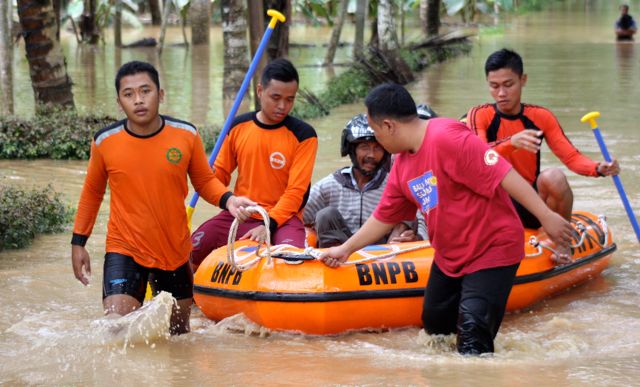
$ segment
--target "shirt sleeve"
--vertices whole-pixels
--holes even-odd
[[[233,144],[234,140],[234,132],[230,131],[222,145],[214,163],[215,166],[214,171],[216,178],[220,180],[224,186],[229,186],[231,179],[231,175],[237,167],[236,155],[235,153]]]
[[[597,172],[597,167],[598,163],[583,155],[570,141],[566,136],[557,119],[551,112],[545,110],[545,125],[541,125],[544,133],[545,139],[549,147],[552,151],[569,169],[578,174],[586,176],[591,176],[595,177],[599,176]]]
[[[269,216],[280,226],[301,210],[306,193],[309,188],[316,156],[318,144],[317,137],[310,137],[301,142],[298,146],[292,161],[292,166],[290,170],[287,186],[283,194],[275,205],[269,212]]]
[[[195,189],[201,197],[210,203],[219,206],[221,198],[227,191],[226,185],[216,178],[209,164],[204,150],[204,146],[200,136],[197,134],[195,138],[188,174]]]
[[[441,136],[438,145],[443,155],[458,155],[454,157],[447,157],[443,160],[446,172],[452,180],[467,187],[478,194],[488,198],[493,197],[496,188],[502,181],[512,167],[496,150],[491,148],[471,132],[466,130],[455,131],[453,135]]]
[[[393,165],[386,185],[379,203],[373,213],[373,216],[379,221],[388,224],[396,224],[404,220],[410,220],[415,218],[417,207],[415,203],[406,198],[402,190],[402,184],[399,180],[398,164],[401,164],[401,160],[396,160]]]
[[[94,140],[92,141],[90,153],[90,157],[85,180],[80,197],[73,230],[74,238],[80,245],[84,245],[89,236],[91,235],[106,188],[108,177],[104,161]]]
[[[475,132],[478,137],[501,155],[508,156],[517,149],[512,145],[510,136],[493,142],[489,142],[488,139],[487,131],[491,122],[486,113],[487,109],[480,106],[471,108],[468,113],[466,122],[468,127]]]

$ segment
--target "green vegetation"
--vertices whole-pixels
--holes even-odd
[[[114,122],[113,118],[101,115],[79,115],[75,112],[61,110],[51,112],[45,115],[40,115],[28,120],[16,117],[0,117],[0,159],[32,159],[39,158],[62,159],[88,159],[92,135],[101,128]]]
[[[387,80],[387,75],[390,71],[386,62],[372,56],[367,57],[366,62],[356,63],[350,68],[330,81],[325,89],[317,96],[305,90],[300,90],[299,97],[291,114],[302,119],[313,118],[329,114],[329,110],[342,104],[351,103],[365,97],[372,87]],[[400,54],[414,72],[422,70],[432,64],[444,61],[452,57],[469,52],[472,46],[466,39],[458,43],[418,48],[412,48],[404,49]]]
[[[0,250],[20,248],[27,246],[37,234],[59,232],[63,230],[65,225],[71,220],[72,210],[63,203],[59,194],[53,191],[51,186],[38,190],[34,189],[30,191],[0,184]]]
[[[0,117],[0,159],[34,159],[38,158],[61,159],[88,159],[90,154],[90,146],[92,137],[98,130],[115,122],[114,118],[103,115],[81,115],[71,111],[58,110],[46,115],[38,115],[31,119],[25,119],[14,117]],[[213,149],[219,128],[215,126],[204,126],[200,131],[206,150]]]

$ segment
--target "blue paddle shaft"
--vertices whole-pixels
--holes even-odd
[[[222,146],[224,141],[242,101],[260,61],[261,58],[268,44],[271,35],[274,29],[270,25],[266,30],[258,47],[233,104],[225,121],[209,159],[209,165],[213,165],[214,162]],[[195,192],[188,207],[195,208],[199,198],[199,194]]]
[[[628,199],[621,180],[619,176],[616,175],[612,177],[630,221],[634,230],[637,239],[640,243],[640,227]],[[605,161],[610,162],[612,160],[600,131],[596,126],[593,130],[594,135],[599,145],[600,149]]]

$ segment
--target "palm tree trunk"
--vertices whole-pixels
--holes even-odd
[[[114,18],[114,28],[113,26],[114,34],[114,43],[115,47],[122,47],[122,7],[121,0],[114,0],[115,13]]]
[[[426,25],[427,35],[430,36],[435,36],[439,34],[440,22],[440,6],[441,0],[428,0],[427,9]]]
[[[156,26],[160,26],[162,22],[162,14],[159,0],[149,0],[149,8],[152,19],[152,25]]]
[[[51,0],[18,0],[18,13],[23,31],[25,43],[26,56],[29,63],[30,73],[35,99],[37,112],[43,112],[52,107],[57,106],[74,109],[73,95],[71,89],[72,83],[67,73],[66,62],[59,41],[55,39],[56,29],[55,16]]]
[[[13,94],[13,73],[12,69],[13,55],[12,36],[11,32],[12,28],[12,0],[0,0],[0,87],[1,91],[0,100],[0,114],[5,115],[11,115],[14,113]]]
[[[286,17],[287,23],[279,23],[273,32],[267,49],[268,56],[270,60],[282,57],[286,57],[288,55],[289,45],[289,26],[291,18],[291,0],[264,0],[265,20],[265,25],[271,20],[266,14],[266,10],[270,9],[274,9],[282,13]]]
[[[380,51],[385,57],[390,64],[390,68],[396,73],[399,83],[405,84],[413,80],[413,74],[407,63],[400,56],[399,47],[393,15],[393,4],[391,0],[379,0],[378,7],[378,20],[377,24],[378,34],[378,47]]]
[[[342,29],[347,11],[348,1],[346,0],[340,0],[338,8],[338,18],[333,28],[332,35],[330,40],[328,49],[324,61],[324,65],[332,65],[334,60]]]
[[[250,41],[251,57],[254,57],[259,45],[265,30],[264,20],[263,16],[264,12],[263,5],[263,0],[247,0],[248,10]],[[254,106],[254,110],[260,110],[260,104],[259,99],[255,91],[260,80],[260,77],[266,64],[266,57],[263,55],[253,76]]]
[[[356,0],[355,29],[355,36],[353,50],[353,57],[356,59],[362,58],[363,54],[364,42],[364,36],[365,24],[366,18],[367,0]]]
[[[191,39],[192,45],[207,44],[209,43],[210,17],[210,0],[191,0],[190,10],[191,30]]]
[[[224,50],[223,94],[225,102],[225,115],[229,111],[231,106],[227,102],[232,102],[238,91],[243,81],[249,66],[248,59],[248,45],[246,32],[247,30],[247,22],[244,11],[244,0],[221,0],[222,19]],[[249,101],[248,95],[244,95],[244,101]]]

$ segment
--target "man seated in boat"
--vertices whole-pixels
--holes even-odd
[[[615,29],[616,37],[618,41],[629,41],[633,40],[633,36],[637,31],[637,26],[635,21],[633,17],[629,13],[629,6],[625,4],[620,6],[621,15],[620,18],[616,21],[615,25]]]
[[[230,183],[232,173],[237,169],[237,178],[233,192],[237,195],[248,195],[267,211],[271,242],[275,244],[287,244],[299,247],[305,247],[305,230],[302,220],[302,213],[309,190],[318,144],[315,129],[305,122],[289,115],[294,103],[299,83],[298,73],[292,63],[285,59],[277,59],[266,65],[257,88],[257,94],[260,101],[261,110],[247,113],[236,117],[215,161],[214,174],[227,187]],[[191,236],[193,246],[192,265],[196,268],[211,251],[227,244],[229,230],[234,218],[228,211],[223,211],[201,225]],[[237,238],[263,242],[268,233],[260,217],[249,219],[238,227]]]
[[[376,141],[373,130],[368,125],[366,114],[358,114],[348,122],[342,132],[340,152],[342,157],[350,156],[352,166],[341,168],[313,185],[303,215],[304,224],[313,228],[317,234],[318,246],[322,248],[340,245],[355,233],[370,216],[378,203],[387,182],[391,159],[390,154]],[[391,232],[379,240],[377,244],[407,242],[419,239],[423,240],[427,239],[424,218],[419,214],[416,220],[401,222],[395,225]],[[418,109],[422,116],[429,118],[436,115],[427,105],[420,105]]]
[[[318,258],[331,267],[337,267],[347,260],[352,253],[374,242],[387,233],[400,221],[413,218],[419,209],[427,220],[429,239],[435,251],[425,293],[422,318],[425,330],[430,334],[457,334],[457,348],[460,353],[472,355],[494,351],[493,341],[499,329],[517,269],[524,256],[524,229],[510,200],[509,194],[519,201],[541,221],[550,237],[560,246],[568,246],[573,232],[570,223],[548,208],[528,183],[497,153],[460,122],[445,118],[421,119],[410,106],[415,104],[407,90],[396,84],[383,84],[373,89],[365,99],[369,123],[379,143],[389,152],[397,154],[390,173],[388,184],[374,213],[357,232],[342,245],[329,248]]]
[[[528,181],[547,205],[566,219],[570,219],[573,205],[573,194],[564,172],[559,168],[548,168],[540,171],[540,144],[544,138],[550,149],[569,169],[580,175],[595,177],[617,175],[620,170],[617,159],[610,162],[596,162],[585,156],[569,141],[555,116],[546,108],[521,102],[522,90],[527,81],[527,76],[524,72],[522,59],[516,52],[506,49],[502,49],[490,55],[485,64],[485,71],[490,93],[496,103],[479,105],[470,109],[466,116],[467,126],[476,132],[481,139],[513,165],[514,169]],[[513,201],[524,227],[536,229],[541,226],[540,221],[517,201]]]
[[[103,266],[102,293],[104,313],[112,316],[125,315],[141,307],[149,283],[154,295],[166,290],[177,300],[170,319],[170,330],[172,334],[188,333],[193,291],[193,274],[189,261],[191,246],[184,203],[187,191],[187,176],[204,199],[223,208],[242,219],[249,216],[244,207],[254,205],[253,201],[227,193],[227,188],[216,179],[209,166],[201,139],[195,127],[190,123],[159,114],[159,106],[164,96],[157,70],[149,63],[134,61],[125,64],[118,70],[115,81],[118,107],[125,113],[126,118],[98,131],[91,142],[91,154],[73,228],[71,259],[75,277],[84,285],[88,285],[91,272],[90,257],[85,245],[92,231],[108,183],[110,190],[110,209]]]

